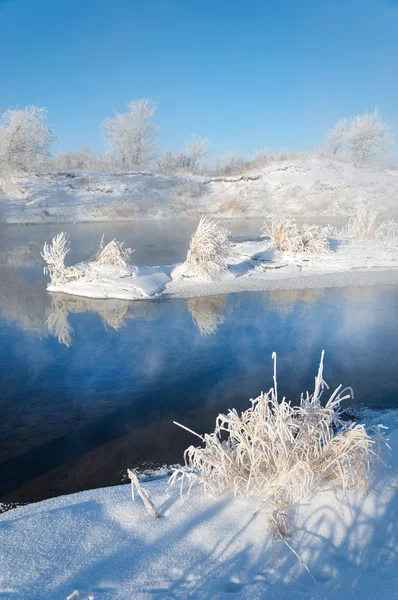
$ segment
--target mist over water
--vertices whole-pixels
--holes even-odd
[[[96,300],[46,293],[40,251],[44,241],[65,228],[72,234],[68,265],[94,254],[104,230],[108,239],[116,237],[137,250],[132,257],[139,264],[165,264],[183,260],[196,221],[146,223],[57,225],[24,227],[10,226],[0,228],[0,440],[0,502],[26,502],[93,487],[120,483],[128,467],[148,468],[182,461],[183,450],[197,440],[171,423],[176,420],[200,433],[212,430],[217,414],[231,408],[246,409],[249,399],[272,386],[272,351],[277,351],[279,393],[296,402],[301,392],[312,388],[322,348],[326,350],[324,377],[333,389],[340,383],[354,387],[354,405],[377,409],[398,408],[398,386],[395,375],[398,344],[396,319],[398,298],[395,286],[245,293],[184,300],[138,301]],[[234,235],[258,235],[259,221],[232,222]]]

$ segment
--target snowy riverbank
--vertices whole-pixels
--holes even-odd
[[[365,201],[385,212],[388,218],[397,215],[398,170],[369,165],[359,167],[346,160],[316,157],[272,162],[261,169],[235,176],[216,177],[185,174],[169,175],[150,173],[117,174],[95,173],[64,173],[34,174],[15,176],[0,181],[0,223],[39,223],[101,221],[125,221],[148,218],[197,217],[204,213],[219,218],[236,218],[262,216],[272,214],[296,215],[304,218],[342,216],[352,211],[359,201]]]
[[[380,467],[368,494],[362,491],[351,492],[339,500],[328,490],[298,506],[296,527],[290,543],[310,571],[314,581],[292,551],[283,543],[273,544],[265,514],[255,514],[256,503],[236,499],[226,494],[216,501],[196,493],[189,502],[182,503],[177,492],[166,493],[167,480],[162,478],[144,484],[160,513],[161,519],[151,519],[140,500],[132,504],[129,485],[99,489],[53,499],[12,510],[0,516],[0,532],[2,551],[0,555],[0,593],[2,597],[30,600],[62,600],[70,596],[77,600],[92,597],[96,600],[138,600],[184,598],[206,599],[227,599],[233,593],[237,598],[252,599],[289,600],[294,597],[304,600],[334,599],[389,600],[395,597],[398,581],[398,430],[390,433],[392,470]]]

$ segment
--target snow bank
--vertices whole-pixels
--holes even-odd
[[[265,216],[272,214],[294,215],[305,217],[342,216],[352,211],[361,199],[378,208],[397,216],[398,169],[381,169],[371,165],[359,167],[345,160],[312,157],[276,162],[240,177],[207,177],[190,175],[172,176],[150,173],[114,174],[90,173],[30,174],[0,180],[0,222],[22,223],[95,221],[122,221],[146,218],[198,217],[203,214],[227,218]]]
[[[385,271],[383,282],[398,281],[398,248],[386,249],[376,240],[346,240],[329,237],[328,242],[330,250],[323,254],[314,254],[306,252],[294,254],[278,251],[273,245],[270,239],[265,238],[233,244],[228,255],[225,259],[225,268],[217,273],[217,279],[209,282],[207,277],[193,277],[192,271],[186,263],[177,265],[152,267],[104,265],[94,261],[83,263],[70,267],[72,274],[79,273],[79,277],[74,277],[70,280],[53,281],[47,286],[48,291],[65,293],[99,299],[104,298],[114,298],[126,300],[133,300],[163,297],[195,297],[240,291],[262,290],[282,288],[288,286],[297,288],[347,284],[353,284],[353,273],[361,274],[371,282],[373,277],[368,275],[377,271]],[[374,279],[380,282],[380,275]]]
[[[303,562],[299,561],[284,543],[273,544],[266,517],[260,513],[255,514],[256,503],[224,495],[216,500],[195,494],[189,502],[182,502],[177,493],[166,493],[167,480],[162,478],[144,484],[160,514],[161,519],[154,519],[147,514],[141,501],[132,502],[129,485],[83,492],[14,509],[0,516],[0,597],[30,600],[62,600],[73,594],[78,598],[93,596],[95,600],[204,599],[228,599],[232,594],[241,599],[290,600],[295,597],[304,600],[375,600],[395,599],[398,586],[398,430],[390,434],[392,469],[380,468],[369,492],[350,492],[338,501],[329,490],[301,503],[291,545]],[[312,576],[305,570],[304,562]]]

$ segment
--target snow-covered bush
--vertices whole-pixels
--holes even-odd
[[[378,229],[377,222],[380,213],[377,209],[371,208],[367,203],[362,202],[358,204],[353,212],[349,213],[349,220],[347,225],[342,229],[342,235],[359,240],[370,240],[375,239],[377,230]]]
[[[49,275],[52,283],[57,284],[63,282],[66,277],[67,268],[65,265],[65,258],[70,249],[69,237],[64,231],[55,236],[50,244],[45,243],[41,255],[47,263],[47,267],[44,267],[44,273]]]
[[[46,121],[46,109],[33,106],[27,106],[23,109],[9,109],[1,116],[0,123],[0,173],[7,174],[16,171],[27,171],[40,161],[46,160],[49,156],[49,148],[54,139],[53,133]]]
[[[127,267],[130,262],[130,257],[133,251],[131,248],[123,248],[124,242],[120,243],[115,239],[110,242],[106,245],[104,243],[104,235],[102,237],[99,248],[93,260],[99,264],[120,267]]]
[[[214,432],[203,436],[196,434],[202,441],[202,447],[191,446],[184,452],[185,466],[174,470],[169,484],[179,484],[182,496],[186,490],[188,496],[193,485],[198,484],[207,495],[215,497],[227,491],[232,491],[236,497],[258,500],[259,508],[267,512],[276,535],[283,537],[289,533],[288,510],[309,494],[319,492],[325,484],[346,490],[366,485],[372,460],[378,455],[377,434],[373,437],[367,432],[364,425],[342,420],[340,403],[353,395],[352,389],[339,386],[324,404],[321,402],[324,391],[329,389],[323,379],[323,352],[313,393],[301,395],[298,406],[293,406],[284,398],[279,402],[276,373],[276,357],[274,353],[274,386],[266,393],[251,401],[251,407],[240,414],[234,409],[217,417]]]
[[[376,240],[382,248],[388,251],[395,251],[398,247],[398,222],[391,220],[382,222],[381,224],[378,224],[378,218],[380,214],[379,210],[375,208],[371,208],[367,203],[361,202],[352,213],[349,213],[349,223],[341,230],[341,235],[356,240]]]
[[[294,218],[290,217],[272,217],[269,223],[265,222],[265,223],[261,230],[264,236],[268,236],[276,248],[284,252],[295,253],[300,251],[301,245],[301,238],[297,224]]]
[[[229,240],[230,232],[208,217],[202,216],[196,230],[191,239],[190,244],[185,263],[184,277],[210,281],[218,278],[227,271],[227,258],[231,251],[232,245]]]
[[[323,254],[329,252],[329,247],[327,237],[324,231],[318,226],[305,224],[299,227],[294,218],[288,217],[272,217],[270,221],[265,223],[262,229],[263,235],[270,237],[272,242],[278,250],[292,254],[302,253]]]
[[[80,279],[86,275],[85,270],[83,265],[65,267],[65,258],[70,249],[69,242],[69,236],[64,232],[62,232],[55,236],[50,244],[46,242],[44,245],[41,255],[47,263],[47,267],[43,269],[44,273],[50,276],[51,283],[55,285],[60,285]]]

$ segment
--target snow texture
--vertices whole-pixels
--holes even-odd
[[[381,466],[369,491],[351,491],[337,498],[329,489],[300,503],[291,545],[301,560],[282,542],[273,543],[266,516],[255,512],[258,503],[224,494],[216,500],[196,493],[189,502],[182,502],[177,492],[167,493],[167,479],[161,478],[143,484],[160,513],[160,519],[150,517],[141,501],[132,503],[130,485],[87,491],[17,508],[0,515],[0,596],[12,600],[57,600],[93,597],[97,600],[204,599],[224,600],[233,597],[249,600],[289,600],[296,598],[303,600],[393,600],[398,586],[398,430],[389,433],[392,453],[390,470]]]
[[[23,223],[98,221],[122,221],[149,218],[198,217],[203,214],[221,218],[280,215],[307,217],[343,216],[353,211],[359,202],[366,201],[372,207],[389,213],[389,217],[397,217],[398,169],[379,167],[375,164],[355,165],[350,161],[333,157],[311,157],[272,162],[265,167],[248,172],[241,176],[208,178],[196,175],[166,175],[143,171],[115,174],[77,172],[40,174],[13,175],[0,179],[0,222]]]

